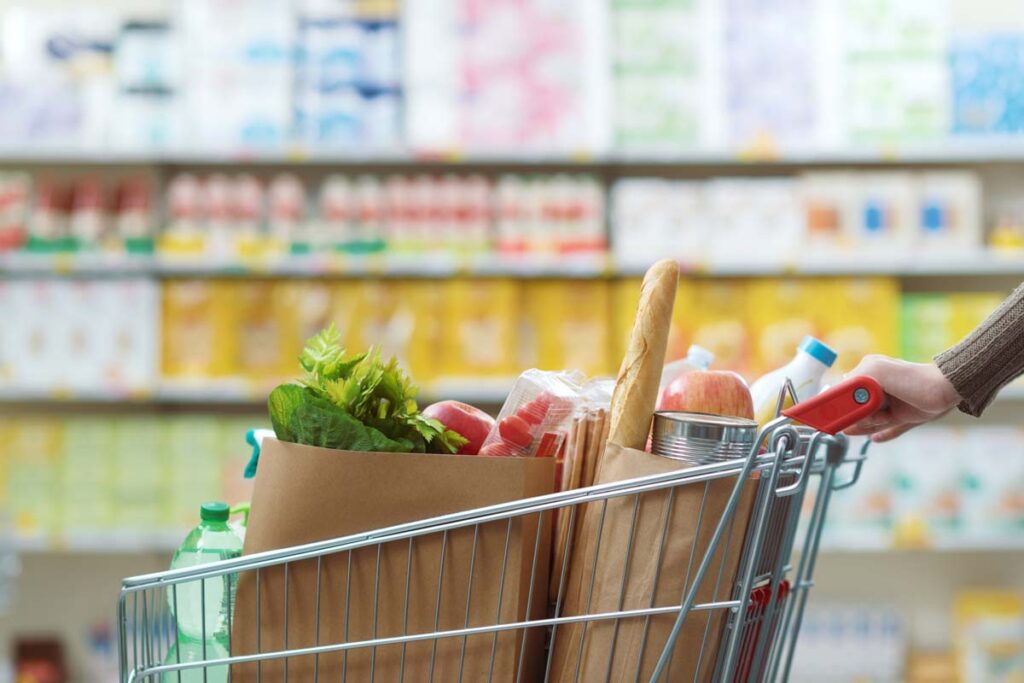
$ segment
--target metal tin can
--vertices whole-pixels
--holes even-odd
[[[755,442],[758,426],[755,421],[747,419],[699,413],[664,411],[654,413],[652,432],[652,453],[698,465],[730,460],[746,457]]]

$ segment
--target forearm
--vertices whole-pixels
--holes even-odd
[[[963,399],[959,406],[960,410],[971,415],[979,416],[1003,386],[1024,372],[1024,285],[1021,285],[977,328],[959,343],[935,357],[935,362]]]

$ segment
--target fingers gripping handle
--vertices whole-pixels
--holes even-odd
[[[781,412],[784,416],[823,432],[833,435],[871,415],[881,408],[885,398],[884,392],[878,381],[866,376],[856,376],[839,383],[818,395]]]

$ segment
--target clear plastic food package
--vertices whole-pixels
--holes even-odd
[[[479,454],[494,456],[555,457],[565,441],[570,423],[582,398],[584,376],[580,373],[540,371],[534,368],[523,372],[516,381],[500,412],[495,425],[485,441]]]

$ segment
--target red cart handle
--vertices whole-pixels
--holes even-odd
[[[833,435],[880,410],[885,399],[885,395],[880,384],[869,376],[856,376],[842,382],[811,398],[783,411],[783,415],[817,430]]]

